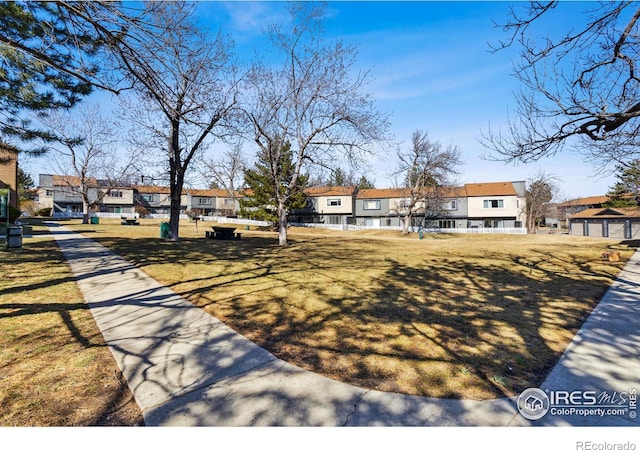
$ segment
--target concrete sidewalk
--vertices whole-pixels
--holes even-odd
[[[97,243],[64,227],[51,227],[51,231],[63,252],[98,325],[143,412],[146,426],[467,426],[548,425],[640,425],[638,421],[617,417],[598,422],[583,422],[578,417],[530,422],[518,414],[515,398],[480,401],[446,400],[372,391],[338,382],[290,365],[253,343]],[[640,387],[640,255],[636,253],[625,269],[624,275],[609,292],[589,319],[543,386],[553,389],[627,390]]]

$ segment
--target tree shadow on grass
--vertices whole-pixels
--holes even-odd
[[[66,302],[40,302],[36,301],[22,302],[12,301],[15,299],[38,295],[45,295],[48,290],[71,283],[75,282],[76,278],[68,273],[67,266],[56,245],[51,239],[25,245],[20,252],[8,255],[4,262],[7,268],[7,274],[10,278],[5,279],[5,286],[0,288],[0,320],[14,318],[51,313],[55,313],[59,315],[62,322],[76,341],[86,348],[96,345],[82,333],[74,321],[72,315],[73,311],[86,310],[88,306],[79,298],[68,298]],[[33,267],[40,267],[39,273],[34,274],[42,281],[34,282]]]
[[[141,267],[160,266],[170,257],[175,262],[205,264],[213,269],[211,276],[184,277],[172,286],[215,315],[222,303],[228,312],[225,321],[275,354],[298,365],[369,388],[403,391],[402,374],[413,373],[418,381],[411,386],[426,390],[421,394],[452,398],[469,397],[461,387],[480,385],[480,398],[509,396],[518,391],[520,382],[526,387],[538,385],[562,351],[567,340],[553,335],[555,329],[567,331],[580,325],[612,278],[610,273],[575,261],[577,269],[567,272],[514,256],[508,264],[487,264],[476,259],[444,258],[407,263],[393,258],[377,258],[365,250],[342,246],[315,248],[311,245],[286,249],[274,248],[270,239],[266,245],[213,245],[194,239],[187,254],[148,252],[157,242],[140,241],[121,244],[120,251],[135,249],[132,259]],[[148,352],[146,341],[154,341],[159,351],[166,342],[172,349],[170,355],[189,370],[193,362],[187,359],[183,348],[191,347],[198,365],[207,368],[207,378],[179,391],[195,401],[182,397],[176,404],[169,401],[152,412],[150,423],[170,423],[174,417],[191,415],[192,425],[224,424],[227,419],[240,416],[248,419],[247,425],[310,425],[373,424],[384,414],[387,423],[418,425],[435,422],[434,417],[476,425],[477,415],[467,413],[479,405],[435,403],[430,400],[404,397],[378,397],[368,391],[345,394],[322,389],[326,384],[319,380],[312,390],[336,406],[333,415],[321,417],[296,396],[281,369],[276,370],[274,382],[244,396],[242,379],[214,384],[213,379],[223,379],[228,358],[211,358],[221,348],[230,345],[228,332],[204,337],[198,326],[187,332],[173,328],[169,321],[178,311],[169,304],[146,301],[142,296],[95,304],[97,309],[127,302],[132,306],[158,307],[158,314],[148,317],[158,326],[158,335],[139,336],[131,341],[146,349],[118,348],[124,358],[144,361],[130,366],[135,375],[152,381],[153,359],[144,359]],[[367,268],[375,270],[366,286],[340,274],[355,260],[364,260]],[[575,282],[595,296],[576,303]],[[247,354],[241,350],[232,354],[233,365],[241,365]],[[227,296],[225,289],[236,284],[242,286],[242,293]],[[482,259],[505,261],[505,255],[487,253]],[[389,398],[402,399],[401,404],[389,407]],[[513,414],[513,408],[501,406],[501,414]],[[320,399],[312,399],[311,404],[321,404]],[[436,364],[435,374],[428,370]],[[231,390],[241,390],[230,397]],[[365,417],[370,410],[375,417]]]
[[[205,266],[205,270],[168,283],[171,288],[281,358],[305,368],[367,388],[446,398],[487,398],[511,396],[529,386],[537,386],[545,378],[572,337],[614,278],[612,273],[567,255],[559,257],[549,249],[523,257],[487,252],[481,259],[447,257],[406,262],[393,258],[379,258],[368,250],[348,245],[327,246],[325,237],[298,240],[293,246],[281,248],[269,237],[249,237],[236,242],[184,238],[178,243],[154,239],[100,238],[96,239],[141,268],[168,267],[172,264]],[[353,267],[373,270],[366,283],[342,275]]]
[[[171,283],[170,287],[283,359],[308,369],[367,388],[449,398],[486,398],[512,396],[527,387],[539,385],[552,368],[568,343],[615,277],[610,272],[566,255],[560,258],[554,253],[541,251],[525,258],[495,253],[484,254],[483,260],[444,258],[406,263],[392,258],[380,259],[364,250],[346,245],[327,247],[323,238],[310,239],[288,248],[276,247],[271,238],[249,238],[233,242],[184,239],[179,246],[155,240],[131,242],[122,239],[103,242],[142,268],[166,263],[205,264],[211,267],[211,275],[187,277]],[[377,273],[364,283],[342,276],[355,262]],[[140,251],[131,251],[137,244]]]

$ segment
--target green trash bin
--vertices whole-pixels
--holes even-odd
[[[96,217],[91,217],[90,220],[90,224],[95,224],[93,225],[99,224],[99,217],[95,216]]]
[[[165,222],[161,222],[160,227],[160,237],[164,239],[168,239],[169,237],[169,223]]]

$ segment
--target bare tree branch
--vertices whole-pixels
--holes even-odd
[[[398,148],[397,152],[398,166],[391,176],[401,179],[400,186],[405,188],[406,198],[400,205],[396,205],[395,212],[399,215],[404,217],[403,224],[403,233],[408,233],[413,217],[420,215],[423,219],[423,227],[427,220],[442,217],[445,212],[443,205],[445,195],[450,191],[454,179],[459,173],[461,162],[461,152],[457,146],[450,145],[445,148],[437,141],[431,142],[426,131],[417,130],[412,133],[411,147],[407,149]]]
[[[90,209],[99,204],[115,188],[122,187],[129,184],[136,155],[131,151],[127,154],[118,151],[116,124],[101,114],[98,106],[82,106],[81,117],[71,113],[55,112],[42,119],[48,127],[56,129],[60,138],[53,148],[52,160],[56,168],[55,172],[63,179],[69,192],[80,197],[83,205],[83,223],[88,223]]]
[[[498,45],[496,51],[514,45],[519,45],[521,58],[513,73],[521,82],[524,88],[516,94],[516,119],[509,119],[506,131],[495,131],[490,128],[482,133],[481,143],[494,153],[489,158],[513,162],[529,162],[556,154],[568,145],[602,169],[613,163],[621,163],[637,157],[639,143],[637,139],[640,113],[640,80],[636,73],[637,62],[640,57],[640,8],[636,2],[606,2],[583,12],[584,21],[582,27],[571,30],[559,38],[543,37],[535,34],[535,25],[562,8],[576,8],[576,4],[564,2],[531,2],[523,16],[513,11],[511,19],[502,27],[511,37]]]
[[[139,124],[146,135],[146,141],[155,151],[165,155],[165,169],[168,174],[171,196],[170,236],[172,240],[178,240],[179,218],[182,190],[188,170],[196,155],[202,151],[207,140],[222,136],[237,101],[237,80],[231,56],[231,42],[227,35],[219,34],[212,37],[202,32],[196,25],[193,16],[193,5],[163,1],[149,17],[153,24],[161,24],[168,29],[161,39],[148,39],[144,36],[124,37],[121,48],[121,58],[126,68],[126,74],[136,86],[138,106],[129,111],[132,122]]]
[[[279,240],[282,245],[286,244],[286,200],[296,187],[303,169],[309,174],[311,164],[323,167],[335,166],[340,158],[356,160],[372,153],[372,144],[385,140],[388,127],[386,117],[377,111],[366,89],[369,78],[368,72],[352,73],[357,49],[338,42],[331,44],[322,40],[322,23],[326,9],[313,3],[300,2],[289,5],[293,21],[285,31],[277,24],[268,28],[273,47],[283,52],[280,65],[269,67],[261,63],[255,63],[246,79],[243,107],[245,113],[247,141],[255,142],[262,152],[268,154],[273,166],[281,159],[279,142],[290,142],[295,170],[287,186],[274,186],[278,196],[280,233]]]

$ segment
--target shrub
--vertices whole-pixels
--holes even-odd
[[[15,223],[16,220],[20,217],[21,213],[22,212],[18,209],[11,206],[9,206],[9,222],[11,223]]]
[[[35,214],[38,216],[45,217],[49,217],[51,214],[51,209],[53,208],[48,207],[46,208],[42,208],[36,211]]]
[[[148,209],[141,205],[136,205],[135,207],[135,211],[138,215],[139,218],[145,218],[149,213]]]

